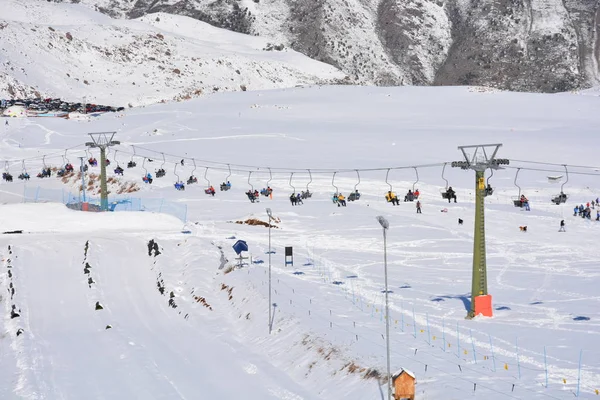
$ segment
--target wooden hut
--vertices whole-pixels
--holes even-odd
[[[401,369],[392,375],[392,381],[394,388],[394,400],[406,399],[415,400],[415,394],[416,376],[412,372],[405,369]]]

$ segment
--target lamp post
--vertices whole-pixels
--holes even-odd
[[[385,286],[385,307],[386,317],[385,315],[386,323],[386,344],[387,366],[387,399],[390,400],[391,398],[391,382],[390,359],[390,351],[389,328],[389,316],[388,285],[387,260],[387,241],[386,232],[389,227],[389,222],[382,216],[375,217],[383,229],[384,249],[384,264]]]
[[[268,272],[269,278],[268,276],[269,288],[269,305],[268,303],[269,311],[269,321],[268,319],[269,334],[271,334],[272,327],[271,322],[272,317],[271,304],[272,304],[271,299],[271,228],[272,212],[270,208],[266,208],[266,211],[269,218],[269,248],[268,253],[269,251],[268,260],[269,258]]]
[[[99,148],[101,155],[100,165],[101,169],[101,211],[108,211],[107,183],[106,180],[106,149],[111,146],[120,144],[120,142],[112,140],[116,132],[100,132],[98,133],[89,133],[89,134],[93,141],[91,142],[86,142],[85,145],[91,148]]]

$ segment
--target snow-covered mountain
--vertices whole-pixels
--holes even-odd
[[[86,95],[87,101],[115,105],[138,105],[194,97],[204,93],[291,87],[298,85],[341,82],[345,75],[334,67],[313,60],[288,48],[281,48],[267,38],[255,37],[225,30],[187,17],[159,13],[133,20],[117,20],[83,6],[33,1],[6,0],[0,18],[0,98],[39,96],[79,99]]]
[[[231,30],[268,37],[277,37],[279,41],[315,59],[329,63],[343,70],[357,82],[384,85],[408,84],[423,85],[482,85],[514,90],[557,92],[597,84],[599,78],[598,63],[600,52],[598,30],[600,6],[597,1],[587,0],[308,0],[75,0],[117,18],[135,18],[159,11],[188,16]]]

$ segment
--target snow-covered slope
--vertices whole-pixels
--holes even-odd
[[[217,28],[191,18],[160,13],[134,20],[115,20],[80,5],[60,4],[28,0],[8,0],[2,5],[3,11],[0,17],[0,98],[28,97],[34,95],[80,100],[85,96],[89,102],[120,106],[149,104],[167,100],[184,99],[218,91],[235,91],[290,87],[298,85],[328,83],[343,79],[344,75],[333,67],[310,59],[290,49],[267,50],[270,39],[240,34]]]
[[[53,204],[18,204],[27,189],[75,189],[54,178],[0,183],[1,231],[23,229],[23,235],[0,235],[2,312],[0,323],[0,398],[120,398],[132,398],[135,389],[171,399],[265,399],[319,399],[380,400],[386,389],[377,384],[386,371],[383,302],[383,237],[375,216],[384,215],[391,222],[386,241],[390,292],[391,369],[407,368],[417,375],[417,399],[544,399],[595,398],[600,380],[598,269],[597,241],[600,223],[573,215],[573,206],[600,197],[600,169],[573,166],[596,165],[597,149],[593,143],[600,120],[597,97],[569,93],[557,95],[519,94],[472,88],[382,88],[345,86],[218,94],[180,103],[158,104],[83,122],[58,119],[22,119],[0,127],[0,150],[14,176],[22,170],[22,159],[32,175],[44,164],[59,167],[67,156],[72,163],[83,148],[64,150],[89,140],[84,132],[113,131],[122,144],[110,150],[109,159],[122,165],[133,157],[138,167],[125,170],[124,178],[144,187],[132,196],[160,198],[188,205],[189,234],[179,233],[183,223],[149,213],[82,214]],[[496,192],[486,198],[488,290],[493,295],[494,317],[464,320],[470,299],[473,240],[474,172],[446,166],[443,176],[441,162],[461,160],[457,145],[502,142],[498,155],[512,162],[489,179]],[[272,274],[273,332],[268,335],[268,228],[237,223],[253,218],[266,222],[266,207],[271,208],[277,225],[271,230]],[[415,185],[420,189],[423,214],[417,214],[412,201],[393,206],[383,200],[389,183],[400,196]],[[225,274],[236,261],[231,245],[238,239],[247,240],[254,263]],[[363,194],[360,200],[338,208],[330,200],[335,184],[344,195],[356,188]],[[207,197],[205,176],[215,187],[228,176],[227,163],[233,168],[232,190]],[[271,167],[274,195],[251,204],[243,192],[268,185]],[[516,168],[520,168],[517,183],[531,202],[531,212],[514,207]],[[164,152],[166,175],[145,186],[140,181],[145,168],[152,172],[161,165]],[[304,190],[308,184],[314,197],[294,207],[288,201],[289,192]],[[458,203],[449,204],[440,196],[445,177],[458,193]],[[200,182],[174,191],[175,167],[182,178],[194,174]],[[570,197],[564,206],[549,202],[562,186]],[[294,247],[294,267],[285,266],[284,246]],[[149,240],[155,239],[161,254],[148,253]],[[21,311],[20,317],[10,319],[12,304]],[[561,182],[549,182],[548,176],[563,175]],[[569,182],[565,178],[562,164],[569,164]],[[568,232],[557,232],[563,218]],[[573,141],[573,130],[586,140]],[[530,164],[526,161],[549,162],[557,165]],[[105,309],[94,311],[97,300]]]
[[[358,82],[386,85],[406,84],[425,85],[479,85],[524,91],[559,92],[598,84],[600,59],[598,27],[600,20],[600,5],[597,1],[583,0],[350,0],[184,0],[80,0],[84,4],[115,17],[134,18],[159,11],[192,17],[230,30],[273,37],[311,57],[337,66]]]

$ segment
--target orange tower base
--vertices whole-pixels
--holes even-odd
[[[492,300],[492,296],[488,294],[488,295],[475,296],[474,301],[474,316],[482,315],[486,317],[493,317]]]
[[[89,209],[88,205],[90,204],[86,202],[85,202],[83,203],[82,204],[82,211],[88,211]]]

